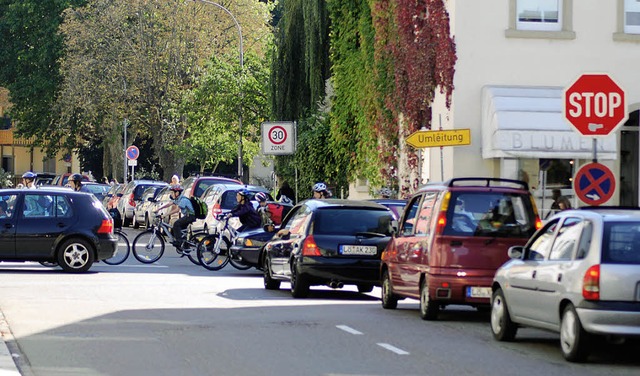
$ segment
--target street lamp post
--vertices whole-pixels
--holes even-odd
[[[241,74],[243,70],[243,42],[241,26],[235,17],[228,9],[221,5],[215,2],[206,0],[193,0],[197,1],[215,6],[219,8],[225,12],[231,17],[237,28],[239,36],[239,54]],[[243,165],[243,157],[242,134],[242,123],[243,117],[242,112],[242,102],[241,100],[239,112],[238,145],[238,174],[239,178],[244,182]]]

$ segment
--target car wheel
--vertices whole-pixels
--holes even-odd
[[[420,296],[420,317],[424,320],[434,320],[437,318],[439,310],[439,306],[434,300],[430,298],[428,285],[426,276],[421,283]]]
[[[65,272],[85,272],[90,269],[94,261],[94,252],[91,246],[85,240],[77,238],[73,238],[65,241],[60,247],[57,254],[58,264]]]
[[[565,359],[572,362],[580,362],[586,359],[590,351],[590,336],[584,329],[573,305],[568,304],[565,308],[562,315],[560,331],[561,350]]]
[[[270,290],[278,290],[280,287],[281,281],[277,280],[274,280],[271,275],[271,272],[269,264],[268,259],[269,258],[265,257],[263,263],[263,273],[264,285],[265,289]]]
[[[304,275],[300,275],[297,270],[296,264],[291,264],[291,282],[290,280],[291,287],[291,295],[295,298],[306,298],[308,295],[310,286]]]
[[[504,292],[499,288],[493,293],[492,300],[490,324],[491,322],[491,328],[494,338],[499,341],[512,341],[515,337],[517,330],[517,325],[511,321],[510,316],[504,295]]]
[[[386,309],[393,309],[397,308],[398,301],[398,297],[392,293],[392,285],[388,270],[383,273],[382,284],[382,289],[381,295],[382,307]]]
[[[374,286],[371,284],[361,284],[357,285],[358,292],[363,293],[368,293],[372,291]]]

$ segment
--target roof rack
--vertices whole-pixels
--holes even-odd
[[[518,186],[516,188],[521,188],[528,191],[529,189],[528,183],[520,180],[499,178],[473,177],[465,177],[461,178],[453,178],[443,184],[450,187],[457,186],[463,186],[466,184],[455,184],[462,182],[478,182],[482,184],[476,184],[476,186],[484,186],[488,187],[493,186],[500,186],[500,184],[491,184],[494,183],[505,183]]]

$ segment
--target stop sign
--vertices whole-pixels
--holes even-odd
[[[583,74],[568,87],[564,90],[563,101],[563,113],[565,117],[575,128],[578,132],[585,136],[607,136],[628,119],[624,90],[610,77],[606,74]]]

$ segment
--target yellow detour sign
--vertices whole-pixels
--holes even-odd
[[[455,130],[427,131],[417,131],[408,136],[405,142],[415,148],[422,148],[446,146],[452,146],[469,145],[471,141],[470,138],[470,129],[459,129]]]

